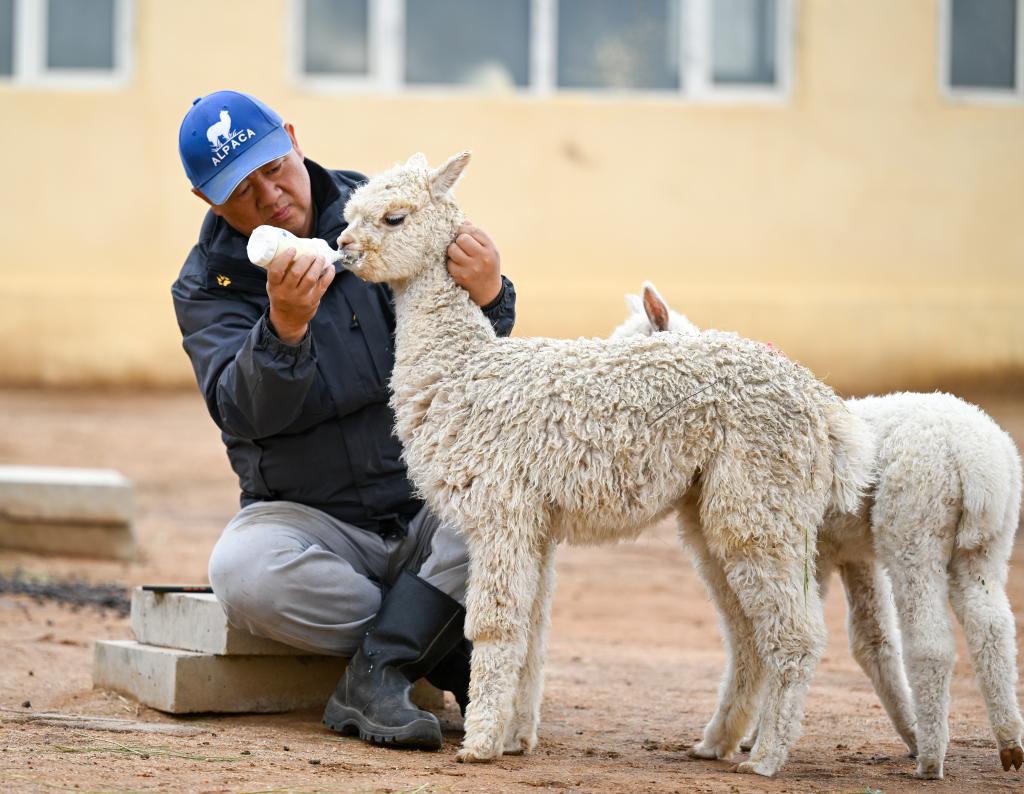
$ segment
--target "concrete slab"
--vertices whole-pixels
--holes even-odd
[[[65,523],[103,525],[130,525],[133,515],[133,490],[131,481],[114,470],[21,466],[0,466],[0,517],[15,522]]]
[[[110,525],[94,524],[90,525],[29,521],[16,521],[5,518],[0,507],[0,548],[14,549],[46,554],[121,559],[127,560],[135,557],[136,545],[132,527],[122,524]]]
[[[146,644],[217,655],[308,655],[308,652],[274,641],[258,637],[244,630],[230,625],[218,600],[213,594],[177,593],[160,594],[136,588],[132,593],[131,608],[131,625],[137,641]]]
[[[207,712],[226,713],[279,712],[305,708],[318,708],[325,705],[348,661],[337,657],[315,656],[223,656],[145,645],[131,641],[96,641],[94,650],[93,685],[127,695],[150,707],[173,714]],[[414,697],[422,708],[443,709],[443,693],[421,680],[416,686]]]

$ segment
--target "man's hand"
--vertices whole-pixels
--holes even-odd
[[[298,344],[305,336],[309,322],[316,312],[324,293],[336,275],[335,266],[326,264],[325,258],[306,254],[296,257],[295,248],[289,248],[276,256],[268,265],[267,291],[270,299],[270,322],[277,337],[287,344],[292,345]]]
[[[500,255],[492,240],[485,232],[468,221],[464,221],[455,240],[447,249],[447,267],[455,282],[469,293],[471,299],[479,306],[485,306],[494,300],[501,290]]]

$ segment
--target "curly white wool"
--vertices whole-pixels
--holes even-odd
[[[1004,769],[1024,765],[1021,717],[1015,693],[1017,679],[1015,625],[1005,591],[1009,557],[1019,519],[1021,496],[1021,465],[1013,440],[981,409],[949,394],[900,393],[846,401],[852,413],[864,419],[875,435],[877,482],[873,492],[853,515],[829,515],[819,531],[817,573],[822,595],[831,571],[837,567],[845,586],[849,609],[848,627],[851,652],[868,675],[900,736],[918,759],[916,775],[923,778],[942,778],[948,735],[949,685],[954,663],[954,643],[946,611],[947,597],[962,624]],[[627,296],[628,317],[612,336],[649,335],[661,329],[689,336],[699,330],[683,316],[670,309],[651,284],[644,283],[641,297]],[[723,617],[729,638],[750,633],[741,610],[724,610]],[[742,657],[753,649],[732,645],[729,655]],[[903,666],[893,604],[902,630]],[[730,665],[730,675],[743,674],[742,661]],[[738,690],[739,684],[724,682],[723,693]]]
[[[799,733],[804,693],[823,646],[824,628],[817,591],[806,588],[817,529],[829,505],[853,509],[870,479],[871,435],[831,391],[798,365],[734,334],[708,332],[684,338],[668,335],[612,341],[497,338],[487,320],[446,272],[446,250],[463,218],[449,191],[470,158],[465,152],[432,171],[420,155],[378,176],[355,192],[344,211],[350,225],[339,239],[349,268],[368,280],[390,282],[396,296],[397,324],[392,404],[409,474],[432,509],[466,533],[471,556],[466,631],[475,644],[461,760],[485,760],[531,749],[536,743],[556,542],[594,543],[629,538],[674,509],[690,509],[699,515],[703,538],[752,620],[756,657],[765,659],[765,718],[758,746],[739,770],[773,776]],[[703,751],[724,757],[734,752],[747,722],[726,716],[721,738]]]

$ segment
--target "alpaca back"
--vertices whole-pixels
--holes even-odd
[[[548,506],[558,538],[573,542],[597,542],[634,534],[675,505],[699,470],[708,470],[715,458],[729,457],[732,467],[754,467],[756,475],[784,484],[811,477],[816,491],[828,474],[828,413],[842,407],[837,397],[800,366],[734,334],[713,331],[687,337],[669,334],[618,340],[489,339],[477,347],[474,358],[436,378],[423,393],[431,396],[417,405],[416,421],[400,428],[410,475],[433,508],[455,524],[485,521],[498,492],[504,505],[516,505],[526,494]],[[796,523],[817,525],[821,516],[804,515],[804,508],[786,505]],[[441,373],[429,355],[417,363],[426,371]]]

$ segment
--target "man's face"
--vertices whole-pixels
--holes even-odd
[[[210,205],[213,213],[225,219],[235,230],[248,237],[257,226],[266,224],[285,229],[300,237],[309,237],[312,232],[313,213],[310,180],[291,124],[286,124],[285,128],[292,140],[293,148],[291,152],[258,168],[241,181],[222,205]],[[206,196],[194,189],[194,193],[210,203]]]

